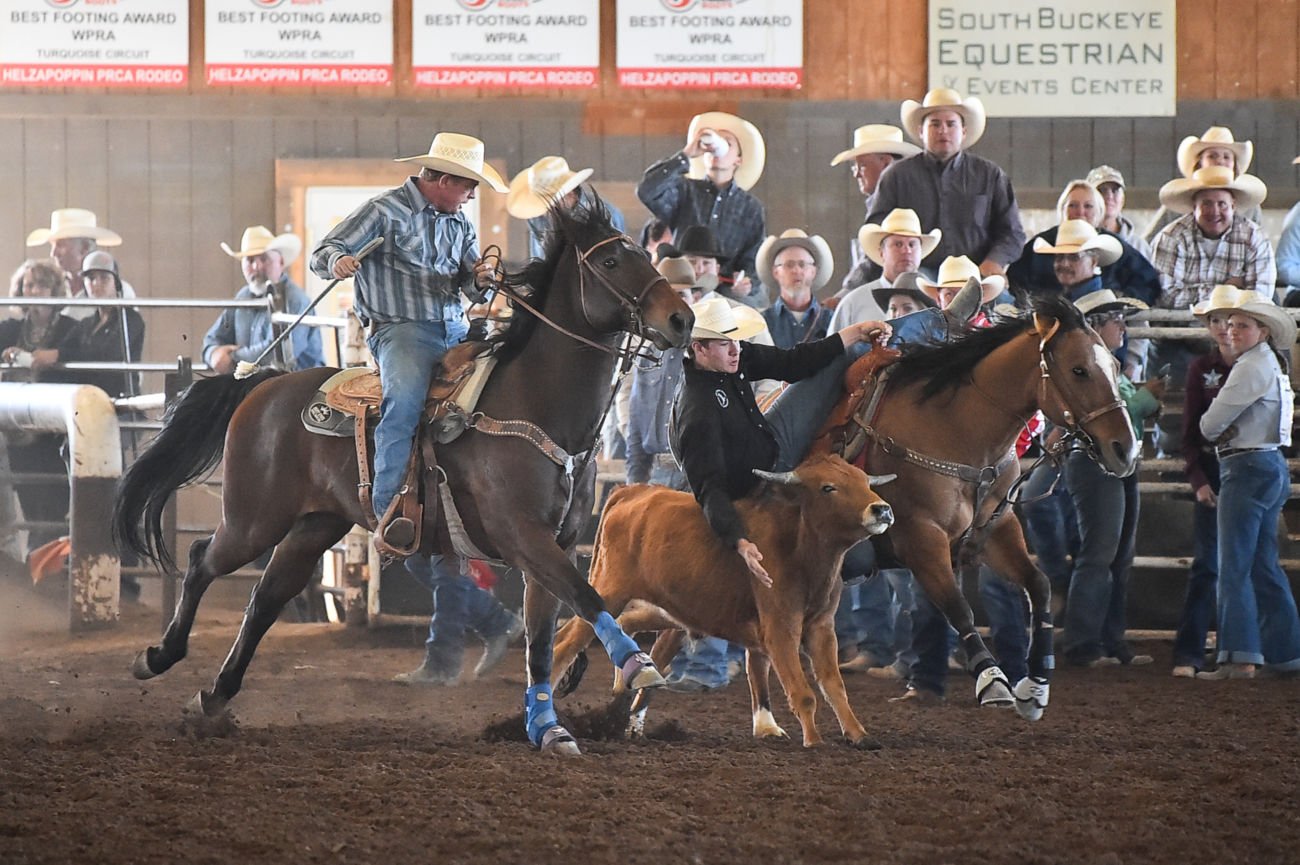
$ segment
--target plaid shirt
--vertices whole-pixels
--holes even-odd
[[[1253,222],[1237,214],[1226,233],[1220,239],[1214,255],[1207,255],[1201,246],[1205,238],[1191,213],[1172,222],[1155,238],[1152,261],[1160,276],[1162,294],[1156,306],[1173,309],[1183,309],[1208,298],[1214,286],[1234,277],[1242,277],[1245,289],[1253,289],[1271,298],[1275,295],[1276,267],[1272,248],[1263,230]]]
[[[765,215],[763,205],[753,196],[733,182],[720,190],[708,179],[692,179],[685,176],[690,163],[684,153],[679,152],[669,158],[649,166],[637,188],[637,196],[655,216],[669,224],[676,240],[686,228],[695,225],[709,226],[716,237],[724,257],[719,261],[721,273],[727,277],[742,270],[757,284],[755,257],[764,237]]]
[[[310,267],[315,274],[326,280],[333,279],[333,266],[343,255],[355,255],[369,240],[382,235],[385,242],[362,262],[354,280],[356,309],[365,321],[387,322],[410,321],[456,321],[464,317],[459,290],[472,284],[474,266],[480,255],[475,229],[463,213],[441,213],[428,203],[411,177],[401,186],[378,195],[355,210],[328,233],[311,256]]]

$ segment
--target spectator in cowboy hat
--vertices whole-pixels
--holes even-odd
[[[726,277],[721,274],[722,261],[725,257],[715,234],[707,225],[692,225],[682,231],[677,241],[668,247],[675,256],[684,256],[695,270],[700,286],[708,293],[715,291],[727,298],[758,309],[767,305],[767,296],[763,290],[754,290],[754,285],[749,276],[741,273]]]
[[[1097,227],[1114,235],[1133,247],[1149,261],[1151,256],[1150,244],[1140,235],[1132,221],[1122,213],[1126,203],[1125,181],[1121,172],[1109,165],[1099,165],[1091,170],[1086,177],[1086,182],[1094,187],[1102,197],[1104,213]]]
[[[312,299],[288,276],[287,268],[302,252],[302,241],[293,233],[274,235],[264,226],[258,225],[245,228],[238,251],[222,242],[221,247],[226,254],[239,261],[246,283],[236,294],[236,300],[269,298],[276,311],[298,315],[308,308]],[[204,336],[202,359],[219,374],[233,373],[239,361],[254,362],[279,334],[281,327],[273,325],[269,309],[225,309]],[[319,328],[299,325],[289,339],[293,348],[274,360],[282,368],[299,369],[324,366],[324,359]]]
[[[1218,166],[1231,169],[1234,176],[1244,174],[1248,169],[1253,157],[1253,144],[1249,141],[1236,141],[1231,130],[1226,127],[1212,126],[1201,136],[1186,136],[1177,148],[1176,161],[1181,177],[1190,178],[1197,169]],[[1166,206],[1162,206],[1144,230],[1143,237],[1153,249],[1158,234],[1180,215]],[[1241,215],[1258,224],[1261,220],[1261,210],[1257,207],[1241,208]]]
[[[1284,219],[1276,255],[1279,281],[1284,287],[1284,306],[1300,306],[1300,201],[1291,208]],[[1300,165],[1300,155],[1293,160],[1293,164]]]
[[[549,210],[554,204],[568,211],[593,196],[599,198],[593,190],[582,185],[594,173],[592,169],[573,171],[562,156],[544,156],[512,179],[507,196],[507,211],[514,217],[527,220],[529,229],[529,253],[532,258],[544,257],[545,242],[552,225]],[[605,200],[599,199],[610,216],[611,224],[622,233],[626,227],[622,212]]]
[[[923,260],[923,266],[934,267],[947,256],[964,255],[979,263],[981,275],[1001,274],[1019,256],[1025,240],[1012,183],[1003,170],[991,161],[967,152],[983,134],[987,117],[979,98],[962,99],[956,91],[940,87],[927,93],[922,102],[904,101],[901,112],[903,130],[924,146],[924,151],[890,165],[880,177],[866,222],[878,224],[894,209],[902,207],[916,211],[923,230],[942,229],[941,243]]]
[[[902,129],[886,124],[868,124],[857,128],[854,132],[852,147],[837,154],[829,165],[834,166],[852,160],[851,170],[859,191],[863,195],[866,212],[870,212],[871,200],[883,171],[895,161],[920,152],[921,148],[904,140]],[[835,297],[835,303],[851,290],[869,281],[867,274],[871,262],[855,237],[851,243],[851,269],[842,282],[841,290]]]
[[[691,119],[683,149],[648,168],[637,188],[637,196],[651,212],[670,225],[679,244],[686,229],[699,224],[713,230],[720,247],[721,277],[735,279],[734,295],[743,297],[742,276],[753,273],[758,248],[765,236],[763,205],[749,192],[762,175],[765,162],[765,143],[755,125],[725,112],[706,112]]]
[[[937,279],[932,282],[923,276],[917,279],[917,286],[941,308],[959,321],[967,321],[976,315],[984,305],[992,302],[1001,296],[1006,289],[1006,278],[998,274],[982,275],[973,261],[964,255],[946,258],[939,267]]]
[[[814,293],[830,280],[834,267],[833,256],[824,239],[818,235],[810,236],[801,229],[788,229],[779,236],[768,236],[760,248],[757,258],[758,273],[764,285],[777,287],[780,296],[762,313],[776,346],[786,348],[825,337],[832,312],[818,303]]]
[[[28,248],[49,243],[50,255],[64,271],[69,281],[69,297],[83,296],[82,286],[76,276],[80,273],[85,257],[101,247],[115,247],[121,245],[122,239],[116,232],[98,225],[96,214],[90,210],[79,208],[65,208],[52,211],[50,228],[33,229],[25,240]],[[68,307],[67,314],[74,318],[84,318],[94,314],[92,307]],[[122,297],[136,297],[136,292],[129,283],[122,281]]]
[[[1241,216],[1241,212],[1258,206],[1266,197],[1267,189],[1260,179],[1248,174],[1234,175],[1232,169],[1225,166],[1212,166],[1195,170],[1190,177],[1174,179],[1160,189],[1160,199],[1163,205],[1182,215],[1160,232],[1154,244],[1153,260],[1160,274],[1163,291],[1158,306],[1181,309],[1205,300],[1215,284],[1231,284],[1272,297],[1275,291],[1276,267],[1272,249],[1265,233],[1256,223]]]
[[[876,320],[883,317],[888,295],[879,293],[879,289],[889,289],[903,274],[917,271],[921,262],[940,242],[942,231],[937,229],[922,233],[919,220],[914,210],[898,208],[888,214],[880,224],[868,224],[861,227],[858,233],[858,243],[869,261],[883,269],[880,277],[856,288],[843,297],[832,320],[831,330],[845,323],[869,319]]]

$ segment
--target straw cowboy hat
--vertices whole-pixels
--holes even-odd
[[[1097,257],[1097,265],[1108,266],[1122,257],[1123,249],[1119,239],[1107,234],[1099,233],[1094,226],[1084,220],[1066,220],[1059,224],[1055,245],[1051,244],[1043,237],[1035,238],[1033,248],[1034,253],[1055,255],[1093,252]]]
[[[1253,159],[1253,144],[1249,141],[1235,142],[1232,131],[1226,127],[1212,126],[1201,137],[1189,136],[1183,139],[1177,150],[1177,163],[1181,173],[1186,177],[1192,176],[1202,152],[1212,148],[1225,148],[1235,153],[1235,169],[1238,174],[1245,173]]]
[[[1255,176],[1243,173],[1234,177],[1232,170],[1224,166],[1212,166],[1195,170],[1189,177],[1177,178],[1166,183],[1158,192],[1161,204],[1180,213],[1190,213],[1193,209],[1193,199],[1198,192],[1215,189],[1225,189],[1232,193],[1238,210],[1248,210],[1261,204],[1267,196],[1267,189],[1264,183]]]
[[[766,238],[759,249],[756,258],[756,269],[761,280],[767,285],[772,286],[777,284],[773,266],[777,255],[785,249],[796,246],[801,247],[812,255],[818,272],[812,283],[813,292],[827,284],[833,274],[834,262],[832,253],[828,245],[820,235],[809,236],[802,229],[788,229],[778,236],[771,235]]]
[[[938,306],[937,300],[922,290],[919,285],[919,273],[915,272],[900,274],[892,286],[875,288],[871,289],[873,297],[882,310],[887,309],[890,298],[900,293],[914,299],[922,308],[934,308]]]
[[[922,142],[922,127],[926,116],[937,110],[950,110],[962,117],[965,128],[962,144],[962,150],[972,147],[985,132],[986,114],[980,98],[972,97],[962,100],[958,91],[946,88],[936,88],[926,93],[923,101],[905,100],[901,107],[902,126],[915,141]]]
[[[925,258],[936,248],[942,236],[941,230],[937,228],[927,233],[922,232],[918,216],[913,209],[897,208],[886,215],[880,224],[865,224],[859,229],[858,239],[863,252],[870,260],[883,267],[884,263],[881,247],[885,238],[891,235],[898,235],[918,238],[921,242],[921,259]]]
[[[509,213],[517,218],[528,219],[540,216],[546,213],[553,202],[558,202],[566,195],[576,189],[593,173],[593,169],[571,170],[566,160],[558,156],[544,156],[527,169],[518,173],[510,182],[506,206]]]
[[[696,318],[691,334],[691,340],[721,339],[740,341],[752,338],[766,330],[766,323],[762,315],[752,308],[742,305],[733,306],[725,297],[715,296],[695,303],[690,307]]]
[[[671,288],[676,290],[685,288],[692,289],[698,285],[694,270],[688,261],[682,257],[670,257],[662,259],[656,266],[656,270],[667,280]]]
[[[1194,316],[1203,318],[1213,312],[1232,309],[1237,305],[1241,290],[1232,285],[1216,284],[1209,295],[1202,303],[1191,305],[1190,310]]]
[[[1227,311],[1234,313],[1243,313],[1250,316],[1269,329],[1269,337],[1274,347],[1282,351],[1288,351],[1295,345],[1297,336],[1297,325],[1288,311],[1280,307],[1271,299],[1255,291],[1244,291],[1239,294],[1236,306]]]
[[[867,124],[854,130],[852,147],[837,154],[829,165],[835,166],[843,162],[850,161],[860,155],[875,154],[889,154],[901,159],[921,152],[921,148],[904,140],[902,129],[886,124]]]
[[[1149,308],[1146,303],[1138,299],[1122,296],[1118,296],[1110,289],[1102,289],[1085,295],[1075,301],[1075,306],[1086,315],[1091,315],[1117,311],[1144,310]]]
[[[258,225],[246,228],[241,239],[239,251],[234,250],[223,241],[220,245],[223,251],[231,257],[241,259],[262,254],[269,251],[275,251],[281,254],[285,266],[291,264],[301,253],[303,244],[300,238],[292,232],[274,236],[265,226]]]
[[[725,130],[735,136],[740,145],[741,161],[734,172],[734,182],[744,190],[749,190],[758,182],[764,169],[766,153],[764,139],[753,124],[734,115],[723,112],[706,112],[692,117],[687,134],[688,147],[704,129]],[[690,166],[687,176],[693,179],[702,179],[708,175],[704,155],[690,160]]]
[[[97,226],[97,217],[92,211],[78,208],[57,209],[51,213],[51,224],[48,229],[40,228],[31,231],[26,240],[26,246],[37,246],[62,239],[84,238],[92,239],[102,246],[116,246],[122,244],[122,238],[116,233],[104,227]]]
[[[424,167],[456,176],[485,183],[497,192],[506,193],[509,189],[498,172],[484,161],[484,143],[478,138],[457,133],[443,132],[435,136],[427,154],[395,159],[396,162],[412,162]]]
[[[982,288],[981,304],[988,303],[1000,295],[1006,289],[1006,279],[1001,275],[981,276],[977,265],[968,256],[949,256],[940,264],[936,282],[930,282],[923,277],[918,278],[917,283],[920,289],[938,304],[940,289],[947,288],[961,289],[972,279],[979,281]]]

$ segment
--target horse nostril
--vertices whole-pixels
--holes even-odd
[[[693,314],[688,311],[684,313],[680,312],[676,312],[671,315],[669,319],[674,331],[678,333],[689,332],[693,325]]]

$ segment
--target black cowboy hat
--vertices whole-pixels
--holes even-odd
[[[720,249],[716,236],[709,227],[701,225],[694,225],[687,228],[682,232],[675,245],[681,255],[689,255],[721,259],[725,257],[725,253]]]

